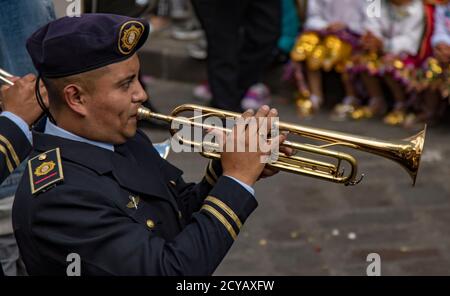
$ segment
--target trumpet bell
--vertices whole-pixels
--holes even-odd
[[[411,177],[414,186],[416,182],[419,169],[420,163],[421,158],[424,147],[427,127],[426,125],[423,130],[417,134],[404,140],[408,143],[400,153],[398,158],[396,161],[401,164]]]

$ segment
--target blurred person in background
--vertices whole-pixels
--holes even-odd
[[[34,67],[25,47],[26,39],[37,29],[55,18],[53,4],[51,0],[17,0],[13,1],[7,0],[0,0],[0,67],[9,72],[15,75],[20,76],[30,73],[36,73]],[[26,273],[23,264],[20,259],[19,252],[13,232],[11,221],[11,210],[16,189],[24,171],[26,163],[24,162],[4,181],[0,187],[0,259],[5,275],[25,275]]]
[[[14,83],[14,86],[6,85],[1,86],[0,91],[0,97],[2,109],[0,116],[0,183],[2,183],[20,164],[28,155],[31,151],[32,135],[30,128],[41,116],[43,112],[38,103],[35,97],[35,92],[36,76],[31,74],[21,78],[15,76],[8,79]],[[15,244],[13,237],[3,236],[2,256],[6,263],[7,275],[13,275],[15,270],[18,275],[23,275],[23,267],[21,261],[17,260],[17,250],[15,245],[11,245],[7,242],[12,242]],[[44,98],[44,102],[48,103],[46,88],[42,85],[41,92]],[[7,218],[10,209],[10,205],[4,204],[5,208],[1,209],[5,212]],[[10,221],[5,221],[3,227],[10,227]],[[0,276],[4,275],[2,266],[0,264]]]
[[[443,79],[444,79],[440,85],[441,96],[445,98],[450,98],[450,30],[450,1],[443,1],[442,5],[441,5],[436,8],[435,19],[435,31],[432,38],[432,43],[434,54],[443,69]]]
[[[341,1],[325,0],[312,0],[307,2],[306,21],[304,25],[304,32],[299,36],[296,44],[291,54],[299,94],[297,100],[297,105],[301,116],[307,117],[318,111],[324,102],[323,77],[323,71],[329,72],[333,70],[340,73],[345,89],[346,95],[343,99],[344,104],[354,104],[357,100],[350,79],[344,69],[344,64],[350,57],[353,48],[357,45],[360,36],[363,32],[363,26],[366,16],[365,12],[366,2],[358,0],[345,0]]]
[[[416,67],[405,72],[407,74],[405,86],[409,97],[406,102],[406,113],[405,118],[402,124],[404,128],[417,128],[421,127],[425,124],[433,124],[438,122],[443,116],[448,104],[444,99],[448,98],[449,90],[449,80],[450,69],[447,63],[439,59],[439,51],[440,47],[436,48],[442,37],[445,36],[445,28],[441,26],[445,23],[445,11],[442,19],[442,5],[448,1],[436,0],[424,0],[425,16],[426,22],[424,35],[417,60]],[[441,35],[443,31],[444,35]]]
[[[285,62],[290,51],[294,43],[299,30],[299,21],[296,6],[296,0],[281,0],[282,10],[282,20],[281,35],[278,41],[278,47],[275,47],[272,55],[280,62]],[[198,26],[198,20],[194,12],[187,20],[179,25],[175,25],[171,32],[174,39],[183,41],[190,40],[194,41],[187,45],[187,51],[192,58],[198,60],[206,60],[208,56],[207,51],[208,45],[203,31]],[[271,102],[271,93],[269,87],[260,80],[248,88],[241,102],[241,109],[252,109],[256,110],[262,106]],[[194,87],[193,92],[193,97],[198,100],[204,102],[210,102],[213,97],[208,81],[206,80]],[[184,0],[175,0],[181,3]]]
[[[426,60],[422,67],[421,80],[418,84],[420,89],[424,89],[418,103],[419,110],[413,120],[406,122],[406,128],[418,124],[431,124],[435,123],[441,119],[448,105],[448,100],[450,97],[450,5],[449,1],[438,1],[434,15],[434,30],[431,41],[433,56]]]
[[[263,72],[270,62],[273,51],[276,47],[280,33],[281,11],[281,5],[279,0],[256,1],[252,0],[237,1],[199,0],[193,0],[192,2],[197,15],[205,32],[207,44],[207,61],[208,83],[212,96],[211,105],[216,108],[242,112],[242,100],[251,86],[261,81]]]
[[[420,63],[421,55],[421,47],[426,25],[424,3],[420,0],[391,0],[382,3],[380,17],[367,18],[366,31],[361,43],[370,58],[366,63],[368,70],[361,76],[369,96],[368,105],[355,110],[352,117],[356,119],[369,118],[375,116],[383,116],[389,109],[389,102],[382,85],[385,84],[393,99],[393,108],[384,118],[384,122],[393,125],[401,124],[405,121],[406,102],[409,94],[402,80],[407,78],[409,72],[413,70]]]

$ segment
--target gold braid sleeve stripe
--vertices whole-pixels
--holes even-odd
[[[5,160],[9,171],[11,174],[14,169],[10,160],[7,152],[5,147],[1,144],[0,145],[0,152],[4,154],[5,156]]]
[[[9,151],[13,159],[16,164],[16,167],[20,165],[20,161],[13,147],[7,138],[6,138],[2,135],[0,135],[0,141],[1,141],[5,144]]]
[[[201,209],[206,211],[210,213],[220,221],[228,231],[233,239],[234,240],[236,239],[237,235],[231,224],[227,221],[225,217],[215,209],[212,207],[208,205],[203,205]]]
[[[230,218],[234,221],[238,228],[240,230],[242,226],[242,223],[239,218],[232,209],[225,204],[225,203],[218,199],[212,196],[208,196],[206,199],[206,201],[208,201],[216,205],[220,208],[227,214],[228,214]]]

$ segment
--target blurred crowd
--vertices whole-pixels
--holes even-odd
[[[331,118],[335,120],[358,120],[375,117],[387,124],[411,127],[425,123],[432,124],[438,122],[446,112],[450,95],[450,4],[445,0],[292,0],[281,0],[278,42],[271,54],[265,58],[286,62],[284,79],[292,81],[297,91],[294,96],[299,115],[304,118],[313,116],[325,105],[332,106]],[[207,46],[217,38],[204,35],[205,23],[197,20],[199,9],[192,9],[190,1],[173,0],[166,13],[176,23],[172,28],[172,38],[193,41],[188,47],[189,54],[196,59],[206,59],[211,53]],[[255,109],[270,102],[270,90],[259,78],[253,78],[252,84],[239,98],[242,109]],[[206,101],[214,100],[218,95],[211,88],[211,77],[222,69],[218,68],[208,72],[209,80],[201,83],[194,90],[194,97]],[[327,87],[325,81],[331,75],[339,77],[337,84]],[[331,102],[326,101],[336,89],[341,89],[339,97]],[[237,109],[225,106],[220,107],[228,109]],[[269,35],[271,30],[266,29]]]
[[[394,0],[372,1],[346,0],[337,1],[327,0],[310,0],[308,4],[302,30],[291,52],[291,60],[290,69],[298,90],[296,101],[300,114],[304,116],[312,116],[324,103],[327,90],[323,88],[323,74],[334,70],[340,76],[345,94],[340,102],[334,106],[332,113],[333,119],[344,119],[357,120],[365,118],[380,117],[385,124],[412,127],[419,124],[436,122],[442,117],[448,104],[450,85],[450,6],[447,1],[410,0]]]

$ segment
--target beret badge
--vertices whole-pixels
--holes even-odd
[[[120,52],[125,55],[127,55],[131,53],[138,43],[143,34],[145,28],[143,24],[137,21],[128,21],[122,25],[119,35],[119,43],[118,47]]]

